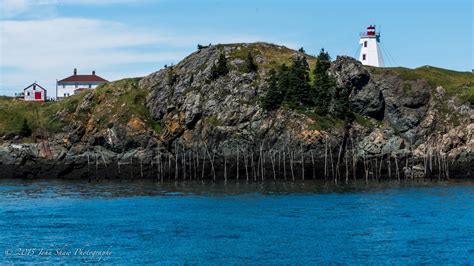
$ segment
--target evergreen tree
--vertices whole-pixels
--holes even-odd
[[[307,105],[311,103],[310,93],[309,76],[309,66],[307,62],[305,57],[296,57],[293,61],[293,63],[288,72],[288,83],[285,97],[285,101],[290,108],[295,108]]]
[[[277,109],[281,106],[283,99],[284,95],[284,91],[280,90],[283,88],[280,85],[278,76],[282,77],[280,76],[282,75],[277,75],[276,71],[272,69],[270,72],[270,77],[267,81],[269,85],[267,94],[262,98],[262,105],[264,109],[269,110],[273,110]]]
[[[298,51],[302,53],[306,53],[304,48],[302,46]]]
[[[19,133],[21,137],[27,137],[31,136],[32,132],[31,128],[29,127],[27,119],[24,119],[23,122],[22,126]]]
[[[313,100],[316,107],[316,111],[322,115],[326,115],[328,113],[331,100],[331,91],[335,88],[336,84],[334,77],[329,76],[328,72],[331,63],[329,54],[322,49],[319,55],[318,54],[316,65],[314,71],[314,81],[313,86],[315,91]]]
[[[168,68],[167,77],[167,82],[168,86],[173,87],[171,86],[175,85],[178,80],[178,75],[175,73],[174,68],[173,66],[172,66]]]
[[[254,61],[253,57],[250,51],[249,51],[247,55],[246,64],[247,69],[248,73],[255,72],[257,71],[258,67]]]
[[[227,75],[229,71],[227,64],[227,60],[225,54],[225,52],[222,52],[219,57],[218,60],[217,64],[214,63],[211,68],[211,77],[210,75],[211,80],[215,80],[219,78],[220,77]]]
[[[337,117],[343,119],[353,119],[353,114],[350,107],[349,98],[350,90],[344,88],[336,87],[334,88],[332,95],[333,95],[332,100],[331,108],[330,108],[329,112],[332,116]]]

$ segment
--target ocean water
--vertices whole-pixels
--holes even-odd
[[[439,183],[384,183],[335,186],[321,182],[248,184],[240,183],[215,184],[198,182],[160,183],[149,181],[104,181],[20,180],[2,179],[0,185],[0,264],[35,263],[71,264],[84,263],[123,264],[323,264],[332,263],[355,264],[474,264],[474,182],[458,181]]]

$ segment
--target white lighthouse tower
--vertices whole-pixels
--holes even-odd
[[[380,46],[380,32],[376,32],[376,28],[375,25],[370,25],[367,29],[367,31],[360,34],[360,42],[361,47],[360,51],[359,60],[364,65],[379,67],[383,67],[384,63],[380,49],[379,44]]]

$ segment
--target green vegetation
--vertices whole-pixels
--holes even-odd
[[[397,73],[404,81],[410,80],[425,79],[434,91],[438,86],[442,86],[446,90],[446,94],[448,97],[457,96],[461,101],[473,104],[474,102],[474,74],[471,72],[460,72],[429,66],[425,66],[415,69],[411,69],[399,67],[393,68],[370,68],[370,72],[373,74],[384,74]]]
[[[256,72],[258,69],[258,67],[256,63],[255,63],[251,52],[249,50],[247,57],[246,64],[247,72],[249,73]]]
[[[207,48],[211,46],[211,44],[207,45],[209,46],[203,46],[205,45],[198,44],[197,47],[198,51],[202,51],[200,50]]]
[[[167,85],[171,87],[175,85],[178,80],[179,76],[175,73],[174,68],[173,66],[167,68]]]
[[[313,84],[315,91],[315,95],[314,100],[316,107],[317,112],[322,115],[325,115],[329,113],[329,104],[331,100],[331,91],[336,87],[336,83],[335,79],[328,75],[328,71],[330,67],[330,58],[329,54],[322,49],[319,55],[314,71],[314,79]]]
[[[32,133],[32,131],[28,124],[28,123],[27,119],[24,119],[19,134],[21,135],[19,136],[26,137],[30,137]]]
[[[116,122],[126,124],[133,118],[137,118],[143,121],[151,129],[160,134],[162,130],[162,125],[157,121],[153,120],[145,104],[147,94],[146,90],[138,86],[139,78],[132,78],[113,82],[102,85],[91,91],[85,91],[57,102],[27,102],[9,97],[0,97],[0,136],[16,136],[27,137],[39,129],[44,129],[51,133],[57,133],[62,131],[65,125],[72,123],[74,121],[79,121],[86,125],[90,123],[99,130],[105,129],[111,124]],[[92,97],[88,108],[76,112],[78,105],[86,101],[85,96],[92,92]]]
[[[27,102],[9,97],[3,96],[0,97],[0,136],[24,136],[21,132],[25,120],[27,120],[27,124],[31,131],[34,132],[38,129],[42,128],[51,133],[55,133],[60,132],[65,124],[64,122],[58,120],[55,114],[62,110],[66,110],[68,112],[74,112],[77,106],[84,95],[82,92],[81,94],[73,96],[62,101],[56,102]]]
[[[361,126],[372,129],[383,124],[383,122],[375,120],[370,118],[356,113],[354,116],[354,121],[361,125]]]
[[[308,124],[308,129],[313,130],[326,130],[330,128],[342,128],[346,124],[345,120],[329,116],[324,116],[320,115],[313,110],[306,110],[308,111],[303,111],[301,112],[307,116],[307,117],[311,118],[312,122]]]
[[[154,129],[156,133],[161,133],[162,129],[162,125],[157,121],[153,120],[145,103],[146,101],[147,91],[139,86],[138,85],[140,78],[132,78],[130,79],[125,79],[106,84],[106,85],[93,91],[95,104],[90,112],[91,120],[99,121],[98,128],[101,129],[105,128],[110,122],[118,122],[122,124],[125,124],[133,118],[137,118],[145,122],[146,125]],[[107,91],[112,91],[112,94],[108,94]]]
[[[295,109],[311,105],[311,87],[309,83],[309,68],[306,59],[303,57],[295,57],[292,64],[289,68],[284,64],[279,68],[278,72],[272,71],[268,81],[269,85],[268,92],[262,99],[262,104],[265,109],[270,110],[278,109],[283,104],[291,109]]]
[[[311,109],[322,116],[330,115],[336,118],[344,119],[353,117],[349,103],[349,91],[343,88],[337,88],[335,79],[328,74],[330,66],[330,55],[322,49],[318,57],[313,73],[314,79],[311,83],[309,65],[305,57],[301,56],[295,57],[290,67],[288,67],[284,64],[279,68],[278,72],[272,71],[268,83],[269,85],[268,92],[262,99],[262,104],[265,109],[270,110],[278,109],[282,105],[292,109],[304,110],[305,109]]]
[[[215,80],[223,76],[225,76],[228,74],[229,70],[227,63],[227,61],[226,56],[224,51],[222,51],[219,56],[217,64],[214,63],[211,68],[210,80]]]
[[[206,121],[207,123],[214,126],[218,126],[219,125],[219,121],[218,120],[217,115],[212,115],[208,117],[207,116]]]
[[[283,46],[279,46],[271,44],[263,43],[254,43],[250,44],[236,44],[222,45],[222,47],[231,47],[236,48],[229,51],[229,58],[234,59],[239,58],[245,62],[249,52],[250,52],[254,58],[258,56],[264,58],[271,59],[261,62],[259,62],[258,67],[261,69],[277,69],[284,64],[288,66],[292,64],[293,59],[295,56],[295,51]],[[312,56],[308,55],[304,55],[311,69],[313,69],[316,62],[316,58]],[[310,77],[311,79],[311,72]]]

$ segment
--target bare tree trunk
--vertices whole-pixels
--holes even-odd
[[[281,174],[281,152],[282,151],[278,150],[278,170],[280,176]]]
[[[292,177],[293,183],[295,180],[294,172],[293,168],[293,164],[294,154],[292,151],[291,153],[288,147],[288,151],[290,155],[290,165]]]
[[[252,173],[254,181],[255,183],[257,179],[255,167],[254,156],[254,149],[251,154],[251,161]]]
[[[383,164],[384,152],[382,147],[381,152],[381,157],[380,161],[378,175],[380,179],[382,176],[382,172]]]
[[[328,157],[327,159],[328,155],[328,137],[329,136],[325,135],[325,151],[324,168],[324,179],[327,180],[328,174]]]
[[[400,181],[400,175],[399,171],[398,158],[396,154],[394,154],[395,158],[395,162],[396,172],[397,180]]]
[[[315,163],[314,158],[313,150],[311,150],[311,158],[312,162],[313,174],[313,181],[316,177],[315,172],[316,171],[315,167]]]
[[[274,154],[270,152],[271,160],[271,161],[273,172],[274,181],[276,181],[276,177],[275,164],[276,159],[275,158],[275,154]]]
[[[204,180],[205,170],[206,156],[203,156],[202,171],[201,179]]]
[[[183,180],[186,180],[187,175],[186,173],[187,169],[186,164],[186,153],[184,145],[182,147],[182,159],[181,157],[182,168]]]
[[[365,183],[368,184],[368,174],[369,176],[368,164],[365,151],[364,152],[364,159],[363,157],[364,163],[365,179]]]
[[[347,146],[347,142],[346,141],[346,146],[344,155],[345,163],[345,181],[347,185],[348,183],[349,177],[348,160]]]
[[[121,174],[121,167],[120,164],[121,166],[120,160],[119,158],[117,161],[117,163],[118,173]]]
[[[340,179],[340,163],[342,152],[342,142],[339,146],[339,150],[338,155],[336,166],[336,173],[335,182],[337,185],[338,179]]]
[[[237,151],[237,156],[236,171],[236,179],[239,180],[239,167],[240,153],[239,155],[240,151],[240,149],[238,146]]]
[[[131,159],[130,164],[130,178],[133,179],[133,156],[131,156],[130,159]]]
[[[262,173],[261,178],[262,182],[263,182],[265,178],[264,165],[265,162],[264,159],[263,144],[261,144],[260,151],[260,156],[261,160],[260,158],[261,166],[261,175]]]
[[[244,157],[244,163],[246,175],[246,181],[248,184],[249,180],[248,164],[248,156],[245,152]]]
[[[357,178],[356,176],[357,160],[355,153],[355,150],[354,141],[352,133],[351,132],[351,137],[352,153],[352,164],[353,178],[355,182]]]
[[[407,154],[405,160],[405,168],[404,175],[406,180],[408,178],[407,174],[409,163],[408,164],[409,160],[409,154]]]
[[[88,176],[90,179],[90,175],[89,177],[90,173],[90,160],[89,153],[87,153],[87,158],[88,172]],[[120,167],[118,168],[120,169]],[[120,170],[119,171],[120,174]]]
[[[330,144],[329,143],[330,159],[331,163],[331,167],[332,179],[335,180],[335,172],[334,165],[332,145]]]
[[[448,167],[449,169],[448,160],[448,155],[446,152],[443,156],[444,160],[444,164],[445,176],[446,180],[449,180],[449,171]]]
[[[223,149],[224,161],[224,177],[226,183],[227,181],[227,163],[226,154],[224,150]]]
[[[304,173],[305,175],[304,168],[304,155],[302,145],[300,146],[301,160],[302,175],[302,179],[304,182],[305,178]]]

